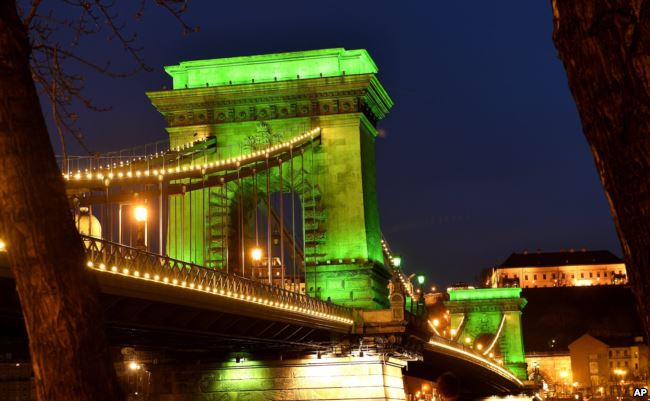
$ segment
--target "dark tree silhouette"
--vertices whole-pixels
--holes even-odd
[[[554,27],[553,39],[567,74],[570,88],[577,105],[584,133],[591,149],[599,175],[607,197],[623,251],[629,277],[646,333],[650,339],[650,2],[641,0],[552,0]]]
[[[37,93],[35,81],[51,101],[53,117],[62,139],[67,131],[81,141],[81,134],[74,129],[73,101],[79,101],[89,107],[96,108],[82,94],[83,77],[67,72],[66,62],[74,61],[101,72],[116,76],[123,75],[103,65],[85,59],[74,53],[76,42],[105,29],[135,59],[136,69],[146,68],[134,41],[114,12],[112,4],[101,0],[15,1],[0,1],[0,237],[5,243],[11,269],[14,276],[28,334],[37,396],[40,401],[101,400],[114,401],[122,399],[106,341],[96,283],[86,269],[83,245],[74,225],[62,178],[57,166]],[[177,18],[184,8],[184,2],[164,0],[154,2],[168,9]]]

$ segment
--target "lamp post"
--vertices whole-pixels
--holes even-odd
[[[425,277],[422,273],[417,276],[417,280],[420,287],[419,290],[418,303],[418,307],[416,311],[417,312],[421,311],[420,310],[420,305],[424,305],[424,287]]]
[[[262,249],[256,246],[251,251],[251,256],[253,263],[253,270],[259,267],[259,262],[261,261],[262,257]],[[254,273],[251,275],[254,276]]]
[[[134,207],[134,217],[137,223],[136,240],[136,247],[141,248],[147,249],[148,243],[148,228],[147,224],[148,216],[148,211],[146,207],[142,205]]]

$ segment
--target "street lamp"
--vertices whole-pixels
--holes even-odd
[[[142,205],[134,207],[134,215],[135,221],[139,224],[137,225],[136,240],[136,247],[144,247],[146,250],[148,243],[148,229],[147,225],[148,215],[148,211],[146,207]]]
[[[145,222],[147,219],[147,208],[144,206],[136,206],[134,210],[134,214],[136,221],[141,222]]]
[[[395,255],[395,256],[392,257],[391,260],[393,267],[398,268],[402,265],[401,264],[402,261],[400,256]]]
[[[257,262],[261,261],[262,257],[262,252],[261,248],[257,247],[254,247],[251,252],[251,256],[253,261],[257,263]]]

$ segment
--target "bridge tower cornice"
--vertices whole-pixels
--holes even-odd
[[[210,124],[223,124],[252,121],[265,121],[279,119],[307,117],[317,117],[347,114],[363,113],[373,125],[385,117],[393,103],[374,73],[347,76],[305,79],[281,82],[246,84],[170,90],[147,93],[153,104],[164,116],[170,128]]]

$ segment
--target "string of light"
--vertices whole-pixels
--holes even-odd
[[[397,268],[394,257],[391,252],[387,242],[382,237],[381,243],[383,250],[385,256],[393,268]],[[414,298],[414,295],[411,290],[411,286],[408,286],[401,271],[399,271],[398,276],[400,279],[403,287],[411,298]]]
[[[252,160],[262,157],[268,158],[278,153],[281,153],[295,146],[311,140],[320,135],[320,126],[291,139],[247,154],[211,162],[185,164],[166,168],[162,166],[159,168],[148,167],[145,169],[133,171],[132,166],[122,164],[117,168],[111,168],[107,173],[102,167],[100,172],[93,172],[87,169],[83,172],[79,170],[75,173],[63,174],[63,178],[67,181],[100,181],[105,184],[107,180],[118,179],[123,180],[136,179],[142,177],[158,177],[161,179],[166,175],[175,177],[171,179],[180,179],[183,173],[200,172],[205,175],[222,168],[234,169]],[[189,145],[184,145],[182,149],[191,148]]]
[[[514,381],[523,386],[522,381],[517,378],[514,374],[507,369],[500,365],[493,362],[492,361],[474,353],[458,348],[457,347],[434,340],[430,340],[429,344],[449,350],[458,353],[465,355],[489,366],[500,374],[509,378]]]
[[[294,305],[279,302],[260,297],[256,297],[233,291],[228,291],[214,287],[198,285],[175,279],[170,279],[166,276],[154,275],[147,273],[141,274],[138,270],[131,271],[126,268],[121,269],[116,266],[108,267],[103,264],[97,265],[90,260],[86,265],[93,270],[156,283],[164,285],[168,285],[228,298],[238,300],[244,302],[253,303],[280,310],[290,311],[306,315],[317,317],[350,325],[353,325],[353,320],[349,318],[312,310]]]

